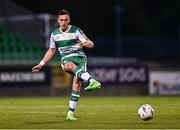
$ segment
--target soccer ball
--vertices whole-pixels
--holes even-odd
[[[153,107],[148,104],[143,104],[138,110],[138,114],[139,118],[145,121],[151,120],[154,116],[154,109],[152,108]]]

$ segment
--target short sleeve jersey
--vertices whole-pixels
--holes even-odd
[[[62,59],[75,56],[86,57],[86,56],[83,51],[81,46],[79,44],[78,45],[79,41],[84,42],[87,40],[84,36],[84,32],[83,34],[82,30],[75,26],[71,25],[70,24],[67,30],[68,31],[62,32],[59,27],[54,30],[51,34],[50,41],[50,48],[57,48],[61,56],[61,60]]]

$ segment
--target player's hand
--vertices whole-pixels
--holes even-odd
[[[86,42],[82,43],[84,42],[79,42],[79,44],[81,47],[85,47],[87,43]]]
[[[39,72],[41,70],[42,66],[39,64],[37,65],[32,68],[32,72]]]
[[[94,47],[94,45],[92,41],[88,40],[85,42],[81,42],[79,43],[81,47],[85,47],[90,48]]]

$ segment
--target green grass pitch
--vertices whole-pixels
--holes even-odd
[[[88,97],[82,96],[79,101],[77,108],[75,112],[75,117],[79,120],[72,122],[65,120],[69,97],[42,97],[8,98],[0,98],[0,129],[56,129],[180,129],[180,96],[130,96],[108,97],[100,97],[96,96]],[[148,103],[152,105],[155,111],[155,116],[152,120],[148,121],[143,121],[139,119],[137,115],[137,111],[138,107],[144,103]]]

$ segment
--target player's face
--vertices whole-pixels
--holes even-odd
[[[67,29],[70,22],[70,18],[69,15],[59,15],[57,20],[62,30],[65,31]]]

